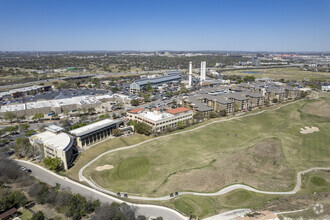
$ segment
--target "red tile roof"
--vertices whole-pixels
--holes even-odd
[[[155,112],[156,111],[162,110],[159,108],[154,108]]]
[[[186,111],[190,111],[190,109],[182,107],[177,108],[168,110],[167,111],[168,113],[175,114],[181,113]]]
[[[129,112],[129,113],[133,113],[134,114],[144,110],[143,108],[136,108],[138,109],[134,109],[130,111]]]

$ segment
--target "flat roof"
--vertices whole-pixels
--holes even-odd
[[[99,121],[82,127],[69,131],[70,133],[75,135],[78,136],[82,136],[98,130],[106,127],[109,126],[113,125],[119,122],[121,122],[121,120],[117,120],[106,119]]]
[[[56,125],[51,125],[45,128],[45,129],[51,132],[56,133],[57,133],[64,130],[65,129],[61,127]]]
[[[167,118],[173,117],[173,115],[169,113],[165,112],[156,111],[150,112],[152,111],[144,111],[146,112],[142,112],[137,115],[143,117],[146,119],[148,119],[156,122],[157,121]]]
[[[152,84],[159,84],[164,82],[173,81],[181,79],[181,76],[174,74],[172,75],[164,76],[148,79],[136,80],[135,83],[136,83],[140,86],[147,85],[148,81],[149,82]]]
[[[23,103],[19,103],[21,104],[4,105],[2,107],[1,105],[0,112],[8,112],[12,111],[13,112],[17,111],[24,110],[26,109],[26,105]]]
[[[13,104],[5,105],[0,107],[0,112],[15,111],[31,109],[45,108],[48,107],[60,107],[70,105],[82,105],[93,104],[97,104],[101,102],[97,96],[91,96],[88,95],[84,96],[78,96],[67,98],[51,100],[46,100],[30,102]],[[105,95],[101,97],[103,98],[110,97],[112,96]]]
[[[71,136],[66,133],[62,132],[58,133],[54,133],[49,131],[45,131],[45,132],[40,133],[32,136],[31,139],[35,141],[41,141],[44,145],[49,146],[51,146],[64,151],[69,145],[70,147],[71,140]]]

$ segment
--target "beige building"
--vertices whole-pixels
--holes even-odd
[[[206,103],[203,102],[203,98],[198,96],[190,96],[183,100],[183,106],[192,110],[194,114],[197,112],[201,113],[205,119],[209,117],[209,113],[214,111],[213,107],[209,107]]]
[[[68,134],[63,132],[63,128],[53,125],[45,128],[47,131],[31,136],[29,139],[31,144],[39,146],[44,149],[44,156],[53,158],[57,157],[62,160],[64,169],[67,170],[73,161],[73,149],[75,142],[73,137]]]
[[[145,123],[152,127],[153,132],[159,132],[166,131],[166,129],[172,129],[177,127],[179,122],[188,122],[192,119],[193,115],[193,111],[187,108],[181,107],[180,108],[172,109],[165,111],[164,111],[157,109],[153,111],[149,111],[141,108],[135,109],[128,112],[127,113],[127,119],[134,121]]]
[[[205,94],[201,95],[201,97],[204,103],[207,103],[208,106],[212,108],[213,108],[214,112],[221,112],[219,111],[224,110],[228,113],[232,113],[234,110],[234,101],[231,100],[224,96],[218,95],[214,95]]]
[[[248,107],[250,108],[254,108],[259,107],[264,105],[264,97],[261,95],[256,93],[248,92],[244,92],[244,94],[248,99]]]
[[[112,134],[112,130],[118,128],[119,128],[119,126],[123,124],[122,120],[117,120],[106,119],[99,121],[70,131],[68,132],[72,134],[72,135],[76,137],[77,146],[81,148],[82,148],[95,143],[108,137]]]

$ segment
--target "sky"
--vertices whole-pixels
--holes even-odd
[[[167,50],[185,51],[204,50],[257,51],[330,51],[330,0],[177,0],[89,0],[0,0],[0,51],[46,51],[91,50],[135,50],[144,51]]]

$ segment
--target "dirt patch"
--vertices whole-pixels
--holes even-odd
[[[114,166],[112,165],[102,165],[104,166],[99,166],[94,169],[97,171],[101,171],[106,170],[113,169]]]
[[[321,203],[324,207],[324,214],[330,214],[330,201],[329,199],[330,195],[330,191],[319,192],[320,186],[317,186],[308,184],[311,178],[303,178],[302,192],[298,192],[297,194],[293,195],[286,196],[269,202],[262,207],[261,210],[268,210],[280,212],[283,211],[300,210],[298,209],[313,208],[314,203]],[[311,177],[316,175],[325,179],[327,183],[330,183],[330,172],[326,171],[314,171],[313,173],[307,174]],[[305,219],[329,219],[327,218],[315,218],[315,215],[314,218],[302,218]],[[307,189],[310,190],[310,194],[303,191]],[[311,187],[316,187],[313,191]],[[327,185],[323,186],[326,187]]]
[[[278,158],[282,156],[283,156],[282,151],[280,145],[281,147],[280,141],[275,139],[268,139],[258,143],[253,147],[249,149],[248,148],[248,152],[260,157],[274,158]]]
[[[324,117],[330,118],[330,105],[329,101],[325,100],[321,100],[323,101],[319,101],[307,104],[302,110],[307,113],[319,116]]]
[[[181,191],[186,190],[190,191],[209,192],[216,191],[226,186],[237,183],[243,183],[262,190],[267,190],[276,191],[274,190],[285,191],[292,190],[295,181],[295,171],[288,166],[283,154],[280,139],[271,138],[262,141],[251,147],[237,152],[226,155],[218,155],[215,162],[210,166],[202,169],[192,170],[188,172],[179,172],[168,179],[168,182],[158,189],[158,192],[166,193],[173,191]]]
[[[319,129],[316,127],[307,127],[307,126],[303,128],[302,127],[300,133],[303,134],[308,134],[316,132],[319,132]]]

